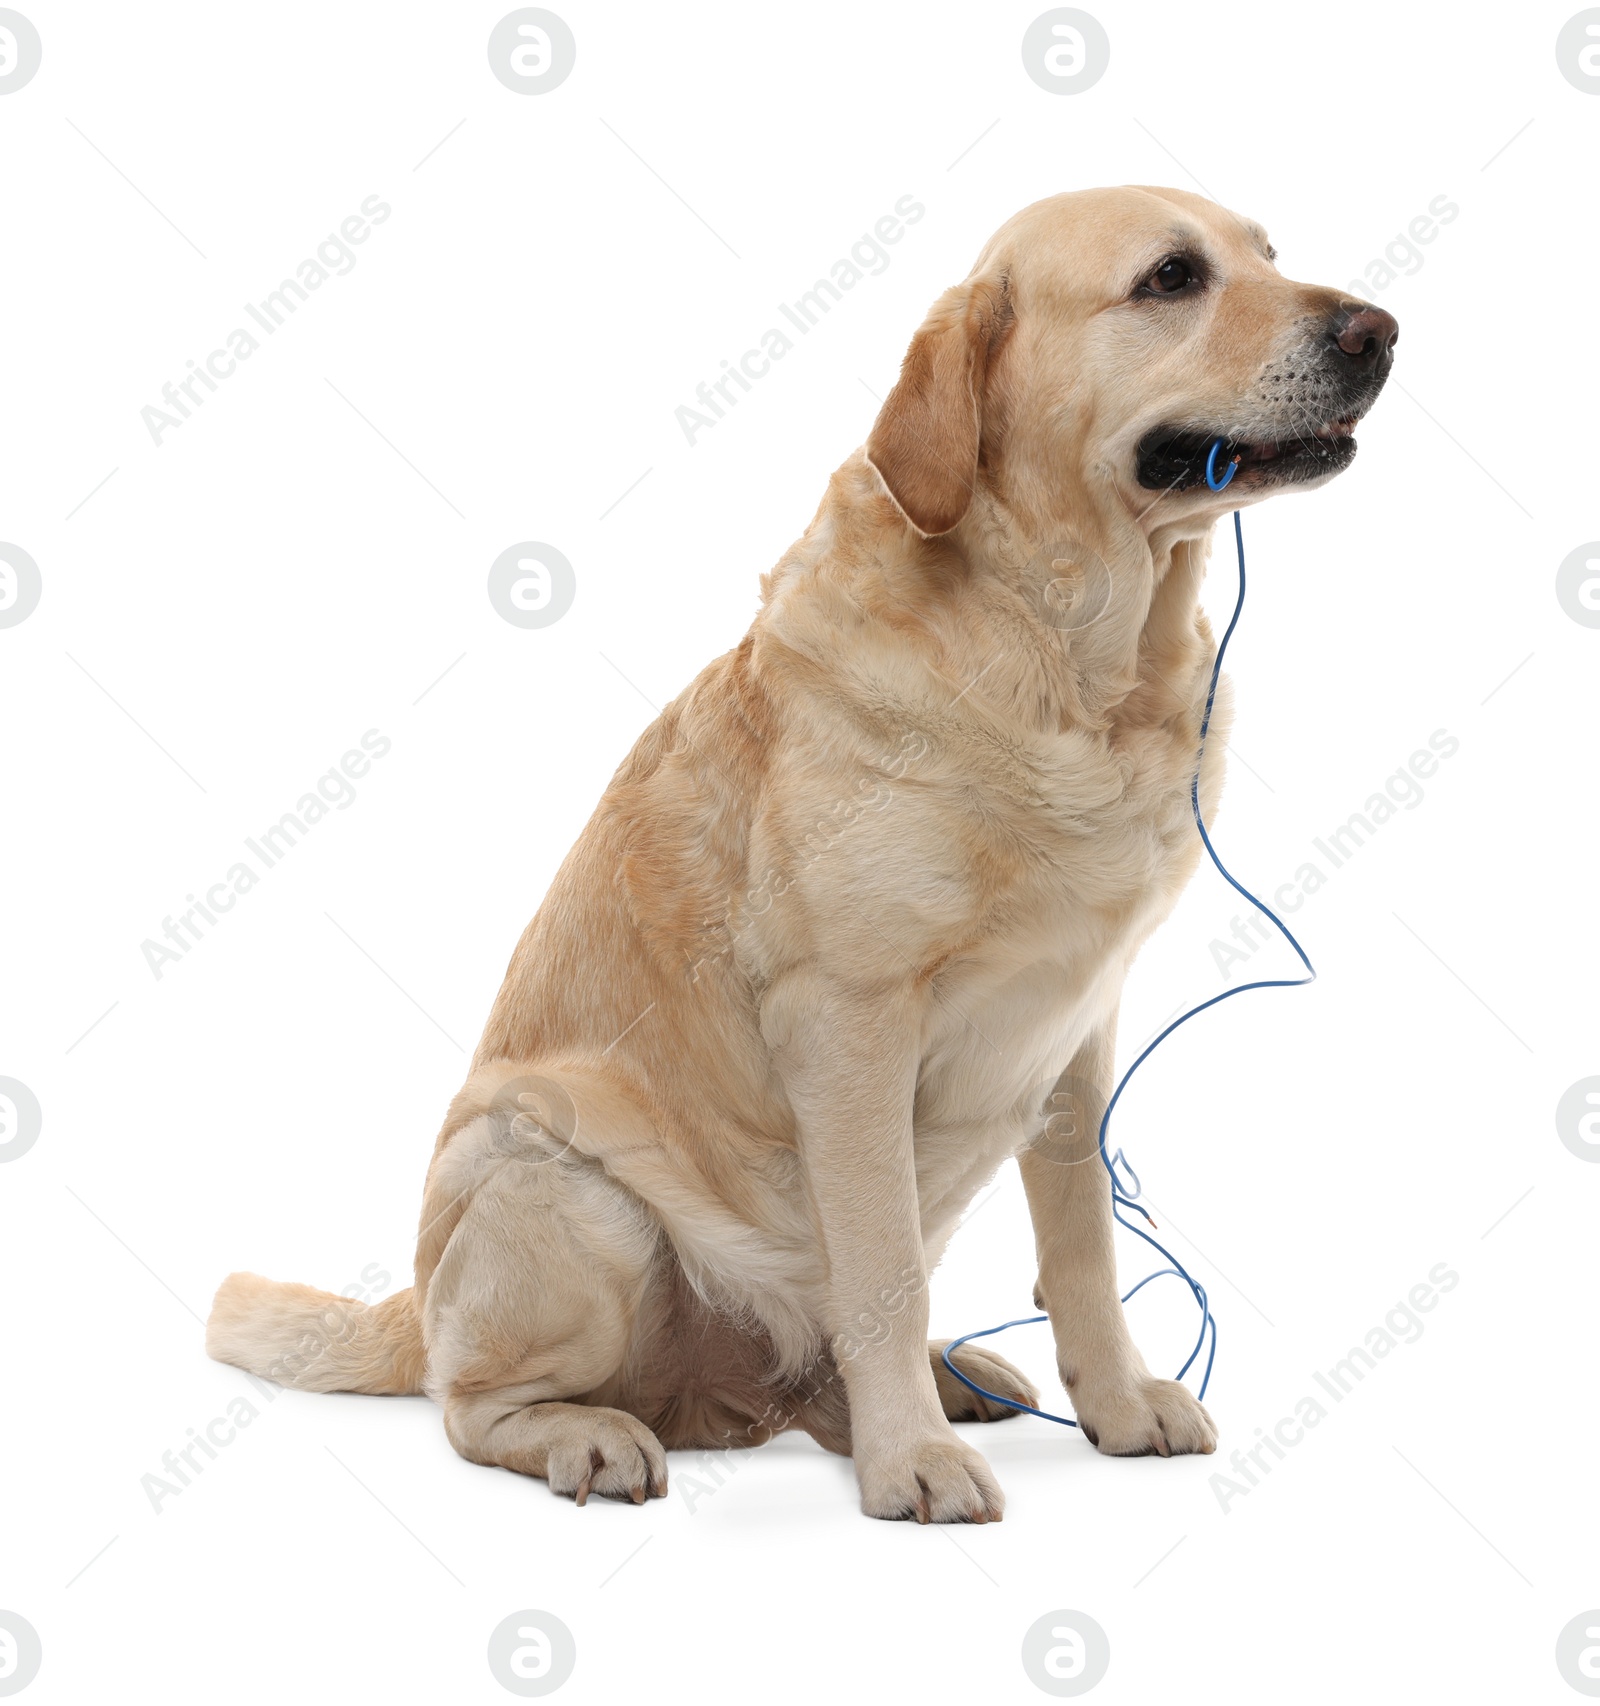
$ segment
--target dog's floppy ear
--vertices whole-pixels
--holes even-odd
[[[904,358],[899,379],[881,409],[866,444],[868,460],[911,525],[924,536],[940,535],[955,527],[969,509],[977,473],[985,379],[991,355],[1012,318],[1008,281],[1003,274],[997,282],[971,281],[945,291],[915,335]]]

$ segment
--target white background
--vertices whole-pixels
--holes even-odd
[[[45,1645],[36,1700],[507,1699],[484,1658],[490,1629],[523,1607],[561,1617],[579,1652],[564,1698],[1031,1700],[1021,1637],[1046,1612],[1086,1612],[1110,1637],[1104,1701],[1566,1700],[1555,1637],[1600,1598],[1594,1552],[1594,1222],[1600,1175],[1557,1140],[1556,1101],[1599,1066],[1594,992],[1595,685],[1600,639],[1557,602],[1556,565],[1599,531],[1593,474],[1596,100],[1558,75],[1559,7],[1095,6],[1113,57],[1097,87],[1063,98],[1028,80],[1018,49],[1039,5],[594,6],[561,1],[579,56],[562,88],[524,98],[491,77],[484,47],[505,6],[26,7],[45,44],[38,77],[0,102],[7,235],[3,527],[41,566],[41,604],[0,639],[6,818],[0,1068],[40,1098],[43,1136],[0,1174],[6,1438],[0,1606],[29,1618]],[[1346,477],[1246,516],[1253,594],[1231,661],[1239,709],[1218,844],[1245,881],[1276,887],[1441,728],[1460,750],[1293,918],[1322,974],[1313,990],[1249,994],[1174,1037],[1123,1101],[1118,1129],[1175,1248],[1211,1286],[1220,1321],[1217,1459],[1114,1461],[1042,1420],[971,1430],[1009,1495],[1004,1525],[943,1531],[866,1520],[848,1466],[798,1436],[720,1465],[676,1455],[666,1501],[576,1508],[536,1483],[458,1460],[428,1401],[260,1393],[203,1354],[200,1322],[220,1277],[238,1267],[340,1289],[373,1265],[402,1287],[430,1145],[520,931],[613,770],[654,712],[748,625],[760,576],[807,524],[830,471],[862,440],[922,312],[1015,208],[1062,189],[1131,181],[1197,187],[1265,223],[1290,277],[1346,285],[1441,194],[1460,206],[1412,272],[1369,294],[1402,321],[1397,367]],[[689,446],[673,414],[907,194],[927,216],[724,420]],[[140,949],[372,728],[393,741],[358,790],[158,981]],[[157,448],[139,416],[372,194],[394,210],[337,276]],[[1031,1312],[1031,1231],[1009,1165],[935,1278],[932,1328],[948,1335]],[[1224,1511],[1210,1482],[1442,1261],[1461,1282],[1325,1421]],[[1124,1006],[1123,1058],[1171,1012],[1224,986],[1211,946],[1242,908],[1206,873],[1136,966]],[[489,562],[525,539],[554,543],[576,567],[577,601],[553,628],[512,628],[486,599]],[[243,1394],[260,1414],[158,1514],[140,1480]],[[1151,1366],[1175,1369],[1192,1334],[1191,1304],[1169,1280],[1129,1306]],[[1003,1344],[1061,1404],[1045,1328]],[[1207,603],[1232,602],[1232,558],[1220,537]],[[1293,971],[1281,945],[1255,955],[1248,976]],[[1151,1265],[1128,1239],[1127,1283]]]

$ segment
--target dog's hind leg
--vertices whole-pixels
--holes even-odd
[[[661,1255],[660,1227],[647,1207],[592,1159],[573,1150],[550,1154],[536,1144],[503,1154],[503,1134],[487,1114],[452,1140],[456,1176],[471,1175],[471,1194],[428,1281],[422,1316],[429,1363],[428,1390],[444,1404],[447,1437],[463,1458],[546,1479],[553,1490],[585,1502],[590,1492],[638,1501],[666,1492],[666,1460],[654,1434],[635,1416],[591,1401],[614,1380],[629,1354],[642,1299]]]
[[[1037,1409],[1041,1395],[1024,1374],[992,1350],[968,1344],[954,1351],[951,1358],[963,1375],[988,1391]],[[1023,1412],[975,1392],[951,1375],[942,1358],[951,1340],[934,1340],[929,1343],[930,1358],[943,1410],[947,1420],[987,1423],[1017,1416]]]
[[[612,1408],[530,1399],[536,1385],[455,1396],[446,1401],[446,1433],[457,1452],[470,1461],[500,1466],[547,1480],[553,1492],[573,1496],[581,1506],[592,1492],[641,1504],[647,1496],[664,1497],[668,1483],[664,1451],[653,1433],[630,1413]]]

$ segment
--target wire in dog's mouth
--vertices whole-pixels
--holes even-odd
[[[1206,464],[1212,446],[1222,439],[1215,466],[1220,470],[1237,457],[1239,465],[1234,484],[1258,490],[1268,486],[1285,486],[1329,478],[1348,467],[1358,449],[1352,433],[1359,418],[1359,411],[1280,440],[1245,439],[1233,436],[1221,428],[1196,429],[1156,428],[1140,441],[1135,464],[1140,485],[1150,490],[1179,491],[1206,486]]]

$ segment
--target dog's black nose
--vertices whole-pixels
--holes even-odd
[[[1363,305],[1336,318],[1331,329],[1333,338],[1339,350],[1361,370],[1370,369],[1384,363],[1391,354],[1398,337],[1398,323],[1394,316],[1379,308]]]

